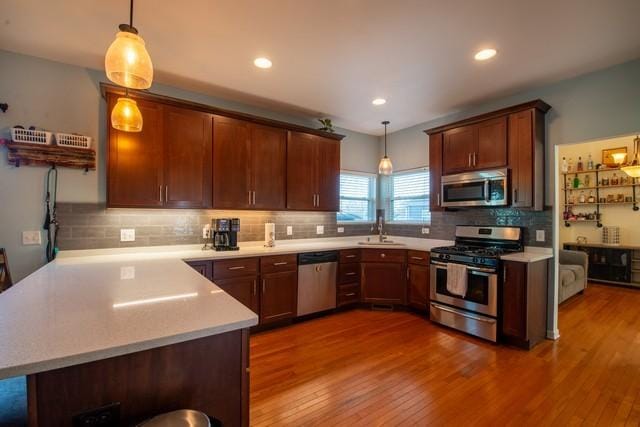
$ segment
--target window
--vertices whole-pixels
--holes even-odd
[[[376,188],[375,190],[376,179],[376,175],[357,172],[342,171],[340,175],[340,211],[337,215],[337,221],[342,222],[373,222],[375,214],[375,200]]]
[[[422,168],[399,172],[390,175],[388,183],[388,220],[392,222],[417,223],[421,224],[430,222],[429,200],[429,173],[428,168]]]

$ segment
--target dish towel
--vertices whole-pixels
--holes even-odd
[[[467,268],[465,265],[453,263],[447,263],[447,281],[446,286],[448,292],[454,295],[460,296],[463,298],[466,296],[468,284],[467,278],[468,276],[467,272]]]

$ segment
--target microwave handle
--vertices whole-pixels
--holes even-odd
[[[491,198],[489,193],[490,189],[490,184],[488,179],[487,178],[484,182],[484,188],[485,200],[486,202],[490,202]]]

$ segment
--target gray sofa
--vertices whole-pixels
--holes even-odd
[[[560,250],[559,257],[559,304],[578,293],[583,292],[587,285],[588,271],[588,256],[585,252],[566,250]]]

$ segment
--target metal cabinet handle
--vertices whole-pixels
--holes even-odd
[[[273,265],[276,266],[286,265],[289,263],[287,262],[274,262]]]
[[[253,294],[254,296],[257,295],[257,282],[255,279],[253,282]]]
[[[168,185],[165,185],[165,202],[168,202]]]
[[[518,201],[518,190],[516,189],[514,189],[514,203],[517,203]]]
[[[356,294],[352,292],[353,293],[349,293],[343,295],[346,297],[353,296],[357,295]]]
[[[248,191],[248,205],[251,205],[252,203],[252,192],[250,191]]]
[[[492,324],[496,323],[496,319],[490,319],[477,316],[473,315],[469,313],[447,307],[439,304],[431,303],[431,306],[440,310],[458,315],[467,318],[474,320]]]
[[[473,154],[473,166],[477,166],[477,154],[475,151]]]
[[[357,256],[352,254],[350,255],[346,255],[345,258],[354,258]]]
[[[262,293],[265,294],[266,292],[266,280],[263,279],[262,282]]]
[[[228,270],[238,270],[245,269],[245,266],[235,266],[231,267],[228,267]]]
[[[317,207],[321,206],[320,205],[320,196],[321,195],[317,194]]]
[[[440,193],[437,193],[437,206],[441,206]]]
[[[255,207],[256,201],[255,201],[256,199],[256,192],[254,191],[252,191],[252,203]]]
[[[416,260],[424,260],[424,258],[422,257],[412,256],[411,259]]]
[[[345,273],[345,276],[352,276],[356,275],[356,272],[349,272]]]
[[[159,185],[159,201],[161,202],[163,201],[162,194],[162,185]]]

